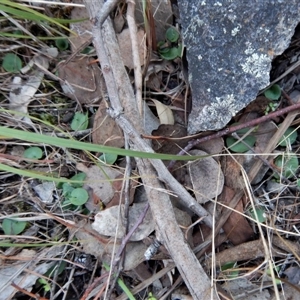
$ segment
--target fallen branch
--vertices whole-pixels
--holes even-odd
[[[177,224],[169,195],[158,178],[162,179],[187,205],[191,209],[201,216],[205,216],[204,221],[212,227],[212,218],[179,183],[174,178],[169,172],[161,160],[143,160],[137,159],[137,163],[141,177],[145,186],[146,191],[153,216],[156,223],[157,232],[171,255],[194,299],[207,299],[211,297],[216,300],[216,295],[211,287],[210,280],[192,251],[184,239],[183,235]],[[133,148],[148,152],[154,152],[147,142],[142,139],[139,135],[143,132],[134,93],[122,61],[119,48],[111,22],[109,19],[105,21],[102,28],[98,20],[99,16],[95,15],[103,5],[103,1],[84,1],[93,23],[93,29],[94,43],[98,56],[100,60],[103,74],[106,83],[111,105],[110,114],[114,116],[117,123],[124,131],[128,136],[133,144]]]

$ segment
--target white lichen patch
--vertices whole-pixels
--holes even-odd
[[[252,55],[247,57],[243,64],[242,62],[241,65],[244,72],[250,74],[256,78],[261,78],[265,77],[268,73],[269,72],[271,59],[265,54],[253,53]]]
[[[246,42],[246,45],[247,49],[245,50],[245,54],[249,55],[255,52],[255,50],[252,46],[252,43],[250,42]]]
[[[197,31],[198,33],[199,28],[203,26],[204,22],[204,21],[199,18],[200,17],[196,15],[196,16],[192,18],[190,23],[188,27],[185,30],[183,34],[184,37],[193,36]]]
[[[222,112],[230,118],[236,114],[237,112],[236,104],[236,100],[233,94],[227,94],[227,95],[219,97],[215,97],[216,101],[212,102],[210,106],[205,106],[203,110],[203,114],[209,115],[213,118],[215,116],[220,116],[220,112]]]
[[[240,30],[240,26],[239,26],[235,27],[235,28],[231,30],[231,34],[232,36],[236,36],[236,35]]]
[[[238,112],[237,101],[234,94],[227,94],[219,97],[215,97],[215,100],[209,105],[204,106],[204,107],[200,113],[193,117],[193,122],[190,122],[188,126],[188,130],[190,134],[195,133],[199,131],[212,130],[219,129],[229,122],[234,115]]]

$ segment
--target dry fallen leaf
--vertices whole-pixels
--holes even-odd
[[[82,251],[87,254],[93,255],[101,261],[104,261],[108,264],[110,264],[113,251],[115,254],[120,246],[120,242],[118,241],[115,247],[113,238],[110,241],[104,242],[106,238],[97,233],[95,230],[93,230],[90,224],[85,224],[84,220],[78,223],[78,228],[71,229],[82,246]],[[126,244],[125,253],[124,271],[131,270],[138,266],[139,264],[145,260],[144,256],[147,246],[142,242],[130,242]]]
[[[101,167],[94,165],[88,168],[83,163],[79,163],[75,166],[79,171],[84,172],[87,176],[85,180],[86,182],[84,187],[88,187],[92,189],[96,196],[98,196],[105,205],[113,198],[115,192],[112,185],[111,180],[115,179],[116,177],[120,175],[120,172],[110,167],[103,166]]]
[[[66,95],[70,98],[83,104],[88,104],[95,103],[102,99],[106,92],[106,86],[103,78],[102,73],[97,63],[89,63],[92,61],[88,58],[84,57],[76,57],[74,60],[70,61],[66,64],[63,62],[60,63],[58,67],[58,75],[62,80],[60,83],[63,90]]]
[[[14,76],[9,95],[9,103],[10,101],[9,109],[23,114],[27,114],[27,108],[30,102],[34,100],[34,96],[36,93],[44,77],[44,72],[40,71],[40,68],[48,69],[49,65],[49,56],[56,57],[58,53],[56,48],[52,48],[54,49],[47,50],[47,56],[40,55],[36,55],[21,71],[23,74],[27,73],[27,79],[23,79],[18,76]],[[31,123],[30,119],[26,118],[22,115],[16,114],[15,117],[16,119],[20,119],[24,118],[27,123]]]
[[[242,214],[244,211],[244,207],[242,199],[241,199],[234,209],[238,212],[232,212],[226,222],[223,226],[224,232],[225,230],[226,235],[234,245],[239,245],[249,240],[253,237],[254,233],[246,218]],[[225,205],[228,205],[235,194],[234,190],[228,187],[224,186],[223,191],[217,201]],[[222,206],[222,211],[226,210],[226,208]]]
[[[120,238],[124,237],[126,230],[122,221],[124,217],[124,205],[119,206],[121,207],[115,206],[111,207],[100,212],[96,214],[94,223],[92,225],[93,229],[102,235]],[[155,224],[150,210],[149,209],[143,221],[136,230],[131,237],[129,241],[139,241],[146,237],[154,230]],[[129,209],[129,231],[137,221],[145,208],[145,203],[137,203],[132,205]],[[119,215],[119,210],[122,212]]]
[[[32,289],[40,275],[44,274],[55,264],[55,260],[51,260],[55,257],[62,251],[62,246],[53,246],[53,247],[42,250],[37,255],[35,250],[24,249],[15,257],[19,257],[19,260],[17,264],[2,264],[0,271],[0,288],[1,292],[0,299],[15,299],[14,297],[17,292],[15,288],[10,285],[12,281],[21,288],[28,290]],[[38,257],[43,257],[45,261],[44,263],[39,259],[35,259]]]
[[[204,203],[214,198],[219,195],[222,191],[224,183],[224,176],[219,164],[211,157],[206,157],[189,163],[188,166],[189,172],[191,179],[196,198],[199,203]],[[188,152],[193,155],[207,155],[207,153],[203,151],[199,150],[192,150]]]
[[[152,99],[150,100],[153,101],[156,107],[157,112],[160,122],[160,124],[173,125],[174,125],[175,121],[174,120],[174,116],[172,110],[168,107],[170,106],[165,105],[159,101]]]
[[[72,52],[74,52],[84,44],[92,38],[92,23],[90,22],[88,13],[85,7],[73,7],[72,11],[71,12],[71,18],[72,20],[81,19],[87,19],[84,21],[72,23],[70,23],[70,29],[78,34],[78,36],[71,35],[69,39],[69,40],[71,44],[71,48]],[[79,0],[77,0],[76,3],[80,3],[79,2],[83,4],[83,1]]]
[[[113,119],[107,115],[105,103],[106,102],[102,101],[99,106],[98,110],[95,115],[93,127],[93,131],[92,135],[93,143],[103,145],[115,147],[120,148],[124,147],[124,139],[122,130],[118,127]]]
[[[121,33],[117,35],[118,42],[119,44],[124,65],[130,69],[134,69],[132,53],[132,48],[129,29],[127,28],[128,29],[124,29]],[[146,45],[145,40],[146,42],[144,30],[141,29],[137,31],[137,36],[139,48],[139,54],[141,67],[144,64],[146,51],[145,49]]]

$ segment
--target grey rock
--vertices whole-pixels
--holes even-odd
[[[187,57],[189,64],[189,79],[191,86],[193,98],[193,105],[189,120],[188,130],[189,134],[207,130],[216,130],[225,126],[233,116],[253,100],[254,100],[258,92],[269,84],[269,74],[273,57],[280,54],[288,47],[295,28],[300,20],[300,1],[296,0],[258,0],[254,1],[242,0],[178,0],[179,9],[181,17],[183,40],[187,50]]]

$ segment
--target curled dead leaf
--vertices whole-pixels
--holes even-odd
[[[134,67],[132,53],[132,48],[129,29],[127,28],[128,29],[124,29],[121,33],[117,35],[118,42],[121,50],[121,54],[123,61],[124,65],[130,69],[133,69]],[[146,43],[145,34],[144,30],[140,29],[137,33],[137,37],[139,48],[139,53],[140,61],[141,65],[143,65],[145,60],[146,50]]]
[[[160,122],[160,124],[163,124],[174,125],[175,122],[173,112],[169,107],[170,106],[165,105],[159,101],[155,100],[156,99],[151,99],[155,105]]]
[[[188,168],[196,198],[199,203],[204,203],[214,198],[219,195],[222,191],[224,183],[224,176],[220,166],[212,157],[205,157],[195,161],[193,161],[188,164]],[[193,155],[209,155],[205,152],[200,150],[192,150],[188,152]]]

